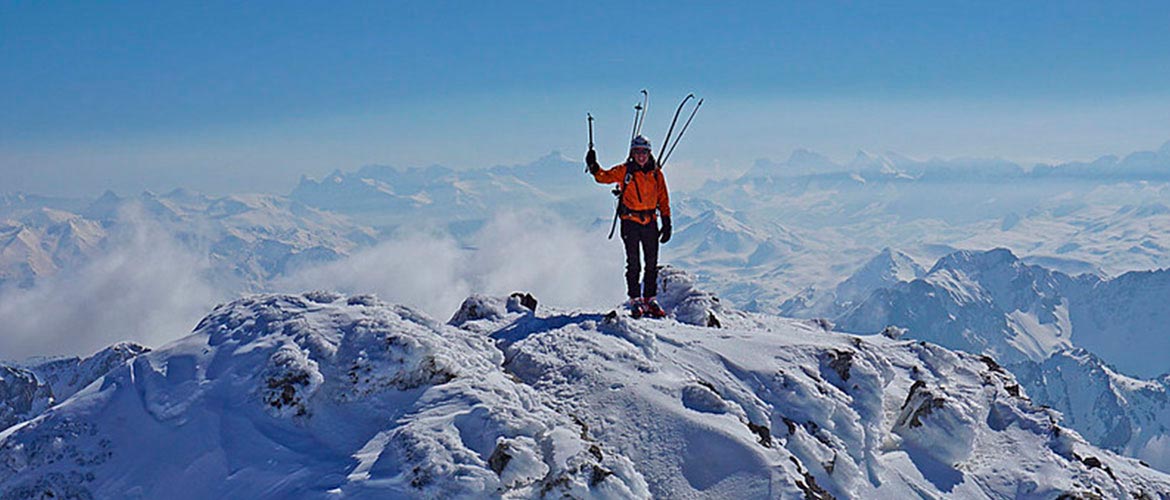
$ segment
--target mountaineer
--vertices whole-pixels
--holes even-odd
[[[616,212],[621,221],[621,235],[626,255],[626,269],[625,273],[631,316],[638,317],[645,315],[657,318],[665,317],[665,312],[656,300],[659,244],[669,242],[672,232],[669,197],[661,166],[651,153],[651,143],[644,137],[638,134],[631,142],[629,156],[625,162],[608,169],[603,169],[598,162],[596,152],[590,147],[585,159],[588,170],[598,183],[618,184],[619,205]],[[642,256],[644,256],[645,272],[640,281]],[[660,229],[657,220],[658,213],[662,218],[662,224]]]

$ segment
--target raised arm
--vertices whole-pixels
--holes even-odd
[[[603,169],[599,167],[593,171],[593,175],[596,181],[603,184],[620,183],[624,179],[626,172],[626,165],[623,163],[615,166],[609,169]]]

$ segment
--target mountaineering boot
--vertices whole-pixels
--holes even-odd
[[[652,297],[643,299],[643,311],[645,315],[654,318],[662,318],[666,316],[666,313],[658,303],[655,297]]]
[[[635,297],[630,299],[627,305],[630,311],[631,316],[636,319],[641,318],[644,313],[644,303],[642,298]]]

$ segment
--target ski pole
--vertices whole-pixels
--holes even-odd
[[[590,113],[587,113],[588,129],[589,140],[588,145],[588,150],[594,150],[593,131],[593,118]]]
[[[587,113],[588,131],[588,135],[589,139],[588,144],[588,150],[594,150],[593,131],[593,118],[590,113]],[[589,167],[590,166],[586,165],[585,172],[589,172]]]
[[[691,113],[688,119],[680,130],[680,132],[668,151],[660,162],[660,164],[665,164],[677,146],[679,142],[689,127],[696,113],[703,103],[705,99],[700,99]]]

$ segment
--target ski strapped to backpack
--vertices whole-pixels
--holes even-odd
[[[630,141],[632,142],[636,136],[640,134],[645,115],[648,110],[648,91],[642,88],[641,93],[643,96],[642,102],[635,105],[635,114]]]
[[[699,99],[680,131],[673,144],[666,152],[659,162],[659,167],[665,164],[677,146],[683,135],[688,128],[697,112],[703,103],[705,99]],[[669,139],[674,126],[678,119],[679,115],[687,101],[695,96],[690,93],[679,106],[676,112],[669,131],[661,147],[665,149],[666,143]]]

